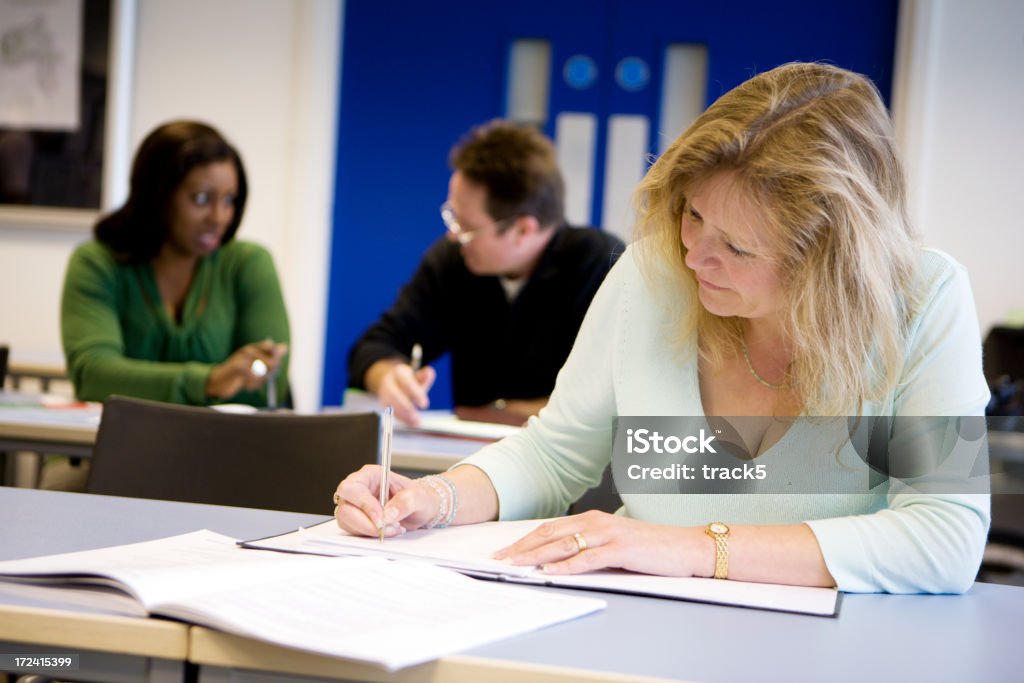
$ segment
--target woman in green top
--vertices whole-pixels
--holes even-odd
[[[268,406],[267,379],[276,376],[276,406],[286,401],[288,388],[286,356],[289,328],[279,281],[270,255],[263,247],[233,239],[243,215],[247,194],[246,174],[237,151],[212,127],[193,121],[175,121],[156,128],[141,144],[133,164],[128,201],[121,208],[100,220],[94,228],[95,239],[79,246],[70,259],[63,290],[61,310],[62,339],[70,376],[79,399],[101,401],[112,394],[199,405],[229,401],[259,406]]]

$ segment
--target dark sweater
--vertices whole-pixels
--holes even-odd
[[[473,275],[466,267],[457,245],[442,238],[428,249],[412,279],[402,287],[396,302],[362,335],[349,354],[349,386],[364,388],[365,373],[375,361],[388,358],[409,356],[413,344],[422,344],[424,364],[451,351],[454,404],[461,406],[485,405],[497,399],[535,399],[550,395],[557,374],[569,353],[590,302],[624,245],[617,237],[597,229],[561,226],[549,242],[538,265],[513,301],[509,303],[498,277]]]

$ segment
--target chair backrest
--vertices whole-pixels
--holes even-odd
[[[990,383],[995,381],[1000,375],[1008,375],[1015,379],[1024,379],[1024,328],[1002,327],[997,326],[990,329],[984,341],[983,348],[983,365],[985,377]]]
[[[583,496],[569,507],[568,514],[577,514],[591,510],[596,510],[613,513],[623,506],[615,485],[610,464],[605,469],[602,476],[602,481],[595,487],[585,492]]]
[[[356,414],[298,415],[287,413],[230,414],[207,408],[185,406],[114,396],[105,401],[86,490],[91,493],[314,513],[331,514],[334,486],[349,473],[378,459],[379,417],[375,413]]]
[[[0,345],[0,390],[4,387],[6,380],[8,368],[9,352],[9,348],[4,345]]]

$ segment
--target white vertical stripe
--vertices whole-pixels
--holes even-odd
[[[664,151],[703,111],[706,98],[707,66],[707,51],[705,46],[690,44],[673,44],[666,49],[658,142],[659,153]]]
[[[507,106],[506,117],[516,122],[535,125],[542,127],[546,126],[549,115],[549,100],[551,61],[551,47],[548,41],[536,39],[521,39],[514,42],[510,49],[507,85]]]
[[[629,240],[634,221],[631,200],[633,192],[647,170],[647,154],[650,124],[647,116],[633,115],[614,115],[609,118],[602,219],[604,229],[619,236],[625,241]]]
[[[936,67],[939,62],[938,38],[943,4],[916,0],[902,0],[899,9],[898,34],[894,67],[891,110],[897,138],[899,142],[908,180],[908,206],[912,220],[919,229],[929,228],[927,184],[931,171],[929,140],[934,139],[932,134],[939,105],[936,99],[940,74]]]
[[[558,162],[566,185],[566,219],[571,223],[581,225],[592,223],[591,210],[595,161],[595,149],[597,122],[595,115],[587,113],[561,112],[556,119],[555,138]]]
[[[131,99],[135,64],[136,0],[118,0],[111,4],[112,30],[109,40],[108,85],[106,100],[106,116],[102,184],[101,210],[105,212],[117,207],[127,199],[131,157],[130,133],[131,129]]]
[[[289,379],[297,412],[314,412],[320,407],[325,337],[335,190],[336,138],[338,131],[337,106],[341,69],[337,51],[343,34],[343,5],[332,0],[303,0],[292,3],[294,22],[289,120],[292,128],[282,171],[287,180],[282,183],[282,191],[290,200],[285,204],[287,233],[277,244],[275,255],[281,267],[281,276],[291,328]]]

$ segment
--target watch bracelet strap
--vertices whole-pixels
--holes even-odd
[[[713,579],[726,579],[728,574],[728,543],[727,538],[723,535],[711,534],[713,540],[715,545],[715,566]]]

